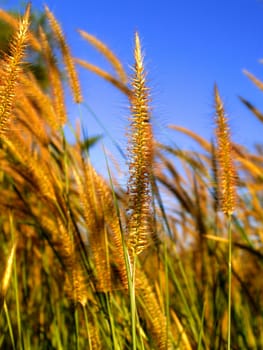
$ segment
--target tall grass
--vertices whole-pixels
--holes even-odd
[[[181,132],[197,142],[196,151],[180,149],[174,144],[160,144],[154,137],[151,122],[150,90],[148,86],[139,36],[135,35],[133,71],[128,73],[111,49],[89,33],[80,30],[81,35],[108,60],[113,68],[112,74],[93,64],[72,56],[61,27],[52,12],[47,7],[45,11],[59,52],[55,51],[43,29],[37,35],[30,32],[30,6],[20,21],[0,10],[0,17],[16,28],[9,52],[1,61],[0,96],[0,260],[0,347],[4,349],[255,349],[263,349],[263,296],[262,271],[263,255],[262,210],[263,184],[262,180],[263,162],[262,146],[258,145],[253,152],[232,142],[222,100],[215,88],[215,139],[210,142],[195,133],[180,126],[173,125],[174,133]],[[129,172],[127,184],[124,188],[119,184],[108,159],[108,176],[102,176],[94,167],[89,156],[88,144],[77,127],[74,131],[75,141],[68,143],[63,127],[68,123],[64,89],[68,81],[74,102],[85,108],[77,71],[76,63],[101,77],[121,91],[130,105],[130,113],[126,154]],[[50,85],[45,91],[25,63],[26,46],[43,53]],[[241,99],[262,122],[262,115],[250,102]],[[260,88],[259,81],[251,73],[246,74]],[[66,81],[62,78],[61,67],[66,71]]]

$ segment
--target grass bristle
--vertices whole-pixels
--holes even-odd
[[[215,101],[216,119],[217,151],[217,157],[219,165],[219,183],[221,199],[221,206],[222,210],[225,214],[230,215],[234,213],[236,202],[236,173],[234,165],[234,161],[233,150],[231,141],[229,128],[222,101],[219,94],[217,87],[215,85]]]
[[[147,246],[152,229],[151,187],[151,183],[153,156],[153,135],[152,131],[150,110],[149,103],[149,89],[146,85],[146,76],[138,33],[135,34],[135,48],[134,53],[135,61],[133,77],[131,82],[132,90],[130,101],[131,107],[131,111],[129,137],[129,146],[128,150],[129,164],[128,199],[128,223],[127,227],[128,241],[128,248],[136,255],[140,254]]]

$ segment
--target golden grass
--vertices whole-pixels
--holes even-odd
[[[129,164],[128,199],[129,202],[128,207],[129,214],[127,227],[128,237],[128,246],[132,254],[138,255],[144,250],[148,243],[152,231],[151,182],[153,158],[153,138],[149,102],[149,90],[145,83],[146,77],[138,32],[135,36],[135,48],[134,55],[135,59],[134,74],[131,82],[132,88],[132,92],[130,101],[131,107],[130,129],[128,150]]]
[[[216,127],[217,139],[217,155],[219,166],[219,185],[221,193],[221,202],[222,210],[225,214],[230,215],[234,213],[236,202],[236,195],[235,191],[236,181],[236,173],[234,165],[232,146],[230,137],[229,128],[225,114],[223,104],[220,97],[217,87],[215,87],[215,99],[216,119],[217,129]]]
[[[150,98],[139,35],[135,35],[134,64],[132,74],[127,74],[120,61],[106,45],[92,35],[81,30],[81,35],[110,62],[114,71],[109,73],[96,66],[72,56],[58,21],[47,7],[46,12],[55,39],[59,46],[75,101],[79,103],[82,98],[74,61],[103,78],[128,97],[130,108],[127,155],[128,163],[127,186],[120,185],[109,162],[109,176],[102,175],[95,169],[85,148],[80,125],[74,130],[75,141],[69,144],[62,130],[68,121],[64,92],[65,82],[59,70],[60,62],[43,29],[33,36],[29,26],[29,6],[20,22],[1,10],[0,17],[16,29],[9,54],[1,61],[0,98],[0,131],[3,136],[0,141],[0,284],[0,347],[4,349],[185,349],[224,349],[231,343],[233,349],[262,348],[263,285],[262,281],[263,247],[262,213],[263,193],[262,173],[263,169],[263,148],[259,144],[253,152],[231,142],[227,117],[217,87],[215,93],[216,134],[214,140],[208,141],[186,128],[174,125],[169,128],[188,136],[197,142],[197,150],[179,149],[174,143],[160,144],[153,136]],[[49,80],[48,89],[44,90],[38,80],[23,66],[25,45],[42,53]],[[251,104],[242,98],[247,107],[261,120],[261,113]],[[227,226],[230,216],[232,225],[231,236]],[[248,75],[259,88],[257,79]],[[229,262],[232,274],[229,280]]]
[[[28,6],[25,15],[21,21],[12,41],[10,45],[10,53],[5,59],[3,63],[3,68],[1,68],[1,74],[0,99],[0,133],[2,134],[8,129],[7,124],[9,122],[13,107],[15,95],[15,89],[18,82],[18,78],[21,64],[23,59],[25,48],[27,41],[27,36],[29,21],[30,6]]]
[[[70,50],[67,44],[60,25],[52,13],[46,5],[45,9],[47,17],[50,23],[51,28],[60,48],[65,65],[68,76],[70,86],[76,103],[80,103],[82,100],[81,90],[77,72],[76,71],[73,58],[72,57]]]
[[[64,95],[63,87],[61,79],[61,74],[57,65],[56,59],[49,44],[48,40],[44,31],[40,27],[40,34],[42,45],[43,50],[45,57],[46,64],[48,65],[48,75],[50,83],[50,86],[52,90],[52,96],[54,103],[53,102],[55,112],[57,116],[58,122],[61,127],[65,125],[66,121],[67,112],[66,111]]]
[[[102,42],[99,39],[92,35],[82,30],[79,30],[79,32],[84,39],[85,39],[98,50],[101,54],[105,56],[106,59],[110,62],[123,86],[127,83],[128,79],[127,75],[125,71],[121,62],[120,61],[112,51]]]

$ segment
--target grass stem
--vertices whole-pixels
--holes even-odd
[[[230,350],[231,348],[231,316],[232,296],[232,215],[228,214],[230,215],[227,215],[227,221],[228,241],[228,332],[227,349]]]

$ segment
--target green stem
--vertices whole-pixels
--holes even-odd
[[[11,322],[8,309],[6,302],[4,300],[4,310],[8,326],[10,337],[12,345],[13,350],[16,350],[16,346],[15,343],[14,335]]]
[[[165,239],[164,246],[164,250],[165,276],[165,305],[166,323],[166,344],[170,343],[169,342],[169,338],[170,322],[170,311],[169,284],[169,269],[168,265],[167,246],[166,241]]]
[[[77,350],[79,350],[79,325],[78,314],[77,305],[74,305],[75,309],[74,311],[75,327],[75,341],[76,339],[75,348]]]
[[[231,218],[231,214],[228,214],[227,220],[228,240],[228,334],[227,349],[230,350],[231,348],[231,300],[232,282],[232,233],[231,226],[232,222]]]
[[[112,314],[111,305],[110,294],[111,293],[107,292],[105,294],[107,309],[107,310],[109,317],[109,321],[111,330],[111,334],[113,347],[114,350],[119,350],[120,348],[117,341],[115,331],[114,315]]]
[[[132,278],[131,298],[131,309],[132,327],[132,336],[133,350],[135,350],[137,349],[136,342],[136,309],[135,290],[135,279],[136,261],[136,254],[134,254],[133,259]]]
[[[87,311],[85,306],[83,306],[83,310],[85,322],[86,328],[87,329],[88,341],[89,349],[91,350],[93,349],[92,344],[90,332],[89,325],[89,323]]]

